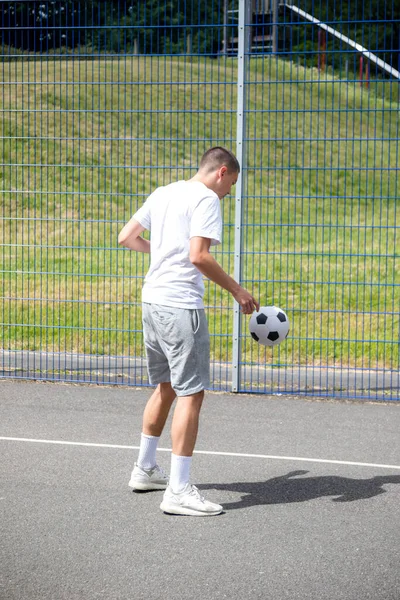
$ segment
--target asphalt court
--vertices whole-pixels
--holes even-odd
[[[0,596],[1,600],[47,600],[136,599],[243,598],[325,600],[400,600],[400,404],[341,402],[296,397],[207,394],[192,471],[193,481],[209,499],[224,504],[224,514],[207,519],[165,516],[159,509],[163,492],[133,494],[127,485],[139,442],[142,412],[151,390],[124,388],[0,381]],[[159,463],[168,469],[170,442],[168,428],[160,441]]]

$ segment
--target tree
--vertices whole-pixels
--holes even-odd
[[[106,1],[52,0],[15,2],[0,2],[1,41],[3,45],[33,52],[46,52],[64,47],[72,49],[79,47],[92,48],[95,52],[132,53],[137,49],[144,54],[174,54],[188,52],[188,35],[190,35],[192,54],[216,55],[222,48],[224,0],[110,0]],[[397,69],[399,65],[400,31],[400,0],[378,0],[339,2],[305,0],[301,4],[302,9],[366,47]],[[315,64],[318,47],[318,26],[307,21],[297,15],[285,5],[280,5],[280,49],[290,53],[290,58],[301,57],[306,64]],[[349,48],[338,39],[328,36],[328,47],[331,64],[334,68],[348,57]],[[272,26],[270,16],[259,13],[255,22],[261,17],[262,23],[254,26],[264,31]],[[237,37],[236,26],[231,21],[230,26],[230,37]],[[230,9],[237,7],[237,0],[229,0]]]
[[[135,38],[139,43],[139,52],[149,54],[181,53],[186,51],[187,34],[191,35],[193,53],[216,53],[221,47],[222,0],[205,0],[198,2],[191,0],[147,0],[139,2],[135,1],[113,0],[108,2],[63,0],[45,1],[5,2],[0,3],[0,22],[2,26],[1,39],[3,45],[25,50],[42,53],[62,47],[75,48],[79,46],[91,47],[97,51],[122,52],[132,52],[135,46]]]

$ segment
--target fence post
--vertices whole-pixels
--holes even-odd
[[[223,48],[222,52],[226,55],[227,54],[228,40],[227,23],[228,25],[228,0],[224,0],[223,3]]]
[[[326,47],[326,41],[325,32],[319,28],[318,33],[318,71],[320,71],[324,72],[325,70],[325,65],[326,53],[325,55]]]
[[[278,9],[279,11],[278,4],[278,0],[272,0],[272,18],[273,22],[272,29],[272,51],[275,55],[278,51]]]
[[[365,72],[365,85],[367,89],[368,90],[369,90],[370,76],[370,64],[368,60],[366,61]]]
[[[188,33],[186,37],[186,53],[187,55],[191,55],[192,53],[192,40],[191,33]]]
[[[251,11],[252,0],[239,0],[238,44],[237,99],[237,122],[236,145],[236,155],[241,168],[236,185],[235,208],[234,264],[234,277],[240,284],[242,280],[242,217],[243,211],[242,198],[244,191],[244,172],[246,165],[245,138],[246,132],[245,119],[246,97],[246,76],[249,59],[250,43]],[[240,389],[241,335],[241,312],[238,304],[235,300],[234,305],[233,339],[232,350],[232,391],[236,392]]]

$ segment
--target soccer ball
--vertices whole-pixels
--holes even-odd
[[[277,306],[267,306],[265,307],[260,307],[259,312],[254,312],[250,318],[249,327],[250,334],[254,340],[260,344],[272,347],[277,345],[286,339],[289,331],[289,321],[285,312]]]

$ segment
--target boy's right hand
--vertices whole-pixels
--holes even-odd
[[[241,308],[242,314],[252,314],[255,310],[259,311],[260,305],[250,293],[245,289],[240,287],[238,291],[233,295],[235,300],[237,301]]]

